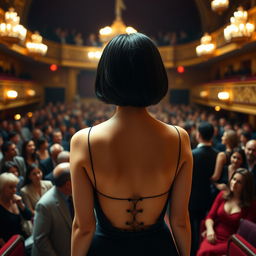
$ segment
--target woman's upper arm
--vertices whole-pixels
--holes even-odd
[[[87,143],[88,129],[84,129],[86,130],[80,131],[73,136],[71,141],[70,162],[71,171],[72,191],[74,204],[75,214],[74,222],[77,225],[81,232],[86,232],[91,230],[95,227],[94,204],[93,188],[90,180],[88,176],[85,168],[88,161],[88,147]]]
[[[226,156],[224,152],[219,152],[221,153],[218,153],[216,161],[215,166],[214,172],[211,178],[214,181],[218,181],[220,179],[222,172],[224,166],[226,162]]]
[[[171,220],[176,220],[184,223],[184,218],[186,218],[188,211],[188,204],[191,190],[192,176],[193,159],[190,144],[190,140],[188,135],[185,130],[179,128],[180,133],[181,137],[181,155],[178,172],[172,185],[172,191],[170,201],[170,214]]]

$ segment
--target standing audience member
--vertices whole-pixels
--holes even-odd
[[[32,250],[32,256],[70,256],[71,252],[71,248],[70,248],[72,220],[74,211],[72,207],[72,190],[70,178],[70,167],[69,163],[61,163],[55,167],[53,172],[55,184],[56,185],[43,195],[43,196],[36,205],[36,212],[34,222],[33,238],[34,242]]]
[[[34,215],[35,207],[40,198],[52,187],[52,185],[51,181],[43,180],[42,179],[43,174],[36,164],[31,164],[33,165],[29,165],[27,171],[24,186],[21,190],[21,195],[26,205]]]
[[[7,242],[14,234],[19,234],[26,238],[27,234],[23,231],[22,224],[22,218],[27,220],[31,220],[32,216],[31,212],[29,210],[22,201],[22,198],[16,194],[17,186],[19,180],[14,174],[10,173],[4,173],[0,175],[0,248],[2,244],[3,246],[3,242]]]
[[[6,161],[12,161],[18,166],[20,175],[24,177],[25,179],[26,170],[26,166],[23,157],[19,156],[17,156],[17,149],[15,144],[9,141],[8,142],[4,142],[4,143],[2,146],[3,159],[1,160],[0,165],[0,171]]]
[[[56,143],[61,145],[63,148],[65,150],[69,151],[70,147],[69,148],[69,143],[63,139],[63,136],[60,130],[55,130],[53,133],[53,144],[57,144]]]
[[[221,191],[216,198],[206,218],[205,224],[206,230],[204,239],[200,246],[197,256],[204,256],[225,255],[227,251],[228,238],[237,231],[241,218],[256,222],[256,204],[254,196],[254,184],[252,175],[247,169],[240,168],[234,172],[229,183],[229,191],[227,192]]]
[[[191,255],[195,255],[198,247],[199,242],[200,230],[200,225],[201,221],[205,218],[206,214],[209,209],[211,205],[212,200],[211,195],[210,185],[211,183],[210,179],[213,173],[215,165],[216,158],[218,153],[212,146],[212,140],[214,132],[214,128],[211,123],[203,122],[199,125],[196,137],[198,143],[197,148],[192,150],[193,158],[193,170],[192,187],[189,205],[190,219],[191,223],[192,239],[192,244]]]

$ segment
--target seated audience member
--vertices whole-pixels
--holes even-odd
[[[236,132],[232,130],[228,130],[226,131],[225,131],[222,137],[222,144],[226,146],[226,148],[225,152],[219,152],[217,156],[214,172],[211,178],[213,182],[223,183],[227,183],[228,181],[228,177],[227,168],[230,163],[230,157],[234,148],[237,147],[238,143],[238,138]]]
[[[20,190],[24,183],[24,177],[22,176],[20,176],[19,169],[17,165],[14,163],[16,162],[8,161],[6,162],[5,162],[3,166],[2,173],[6,172],[14,174],[19,180],[18,184],[17,185],[17,192],[20,192]]]
[[[3,156],[2,149],[1,149],[4,142],[2,134],[0,132],[0,163],[3,158]],[[1,171],[1,170],[0,169],[0,171]]]
[[[254,184],[252,175],[247,169],[240,168],[234,172],[229,183],[229,191],[225,192],[221,191],[216,198],[206,218],[205,225],[206,229],[204,238],[197,253],[197,256],[204,256],[225,255],[227,250],[227,245],[229,237],[237,231],[241,218],[256,222],[256,205],[254,195]]]
[[[228,180],[230,180],[233,174],[237,169],[241,167],[245,167],[246,162],[246,158],[244,150],[240,148],[235,148],[233,151],[233,152],[230,159],[230,165],[228,167]]]
[[[37,146],[38,150],[36,151],[40,161],[44,160],[50,157],[48,148],[49,146],[49,144],[46,138],[42,137],[38,140],[38,142]]]
[[[9,141],[15,144],[17,149],[15,150],[17,150],[17,154],[20,155],[21,155],[22,145],[21,137],[20,136],[17,132],[13,131],[12,131],[9,133],[8,140]]]
[[[210,179],[213,173],[215,165],[216,158],[218,153],[212,146],[212,140],[214,132],[214,127],[210,123],[206,122],[202,122],[197,129],[196,138],[198,142],[197,148],[192,150],[193,158],[193,170],[192,187],[189,205],[190,220],[191,224],[192,238],[192,244],[191,255],[195,255],[196,251],[198,247],[200,232],[200,225],[201,221],[205,218],[206,214],[209,209],[211,205],[212,200],[211,195],[210,185],[211,183]]]
[[[38,166],[39,162],[38,155],[37,156],[35,144],[33,140],[28,140],[24,142],[22,146],[22,156],[24,159],[27,167],[32,164],[37,164]]]
[[[57,144],[53,144],[50,148],[50,157],[46,159],[41,161],[40,164],[40,168],[43,172],[43,175],[44,177],[51,173],[56,165],[57,165],[57,157],[59,153],[63,151],[63,147],[60,144],[56,143]]]
[[[66,162],[69,162],[70,158],[70,152],[68,151],[63,151],[59,153],[57,158],[57,162],[58,164]]]
[[[241,132],[239,139],[240,137],[240,145],[243,150],[245,149],[246,144],[250,139],[251,141],[252,136],[251,132],[242,131],[242,134]]]
[[[32,249],[32,256],[56,255],[61,256],[70,256],[71,252],[71,230],[73,214],[72,200],[71,196],[72,192],[70,176],[70,163],[61,163],[55,167],[53,172],[55,184],[56,185],[43,195],[43,196],[36,205],[36,209],[34,221],[33,239],[34,241]]]
[[[245,165],[248,170],[253,173],[255,185],[256,185],[256,140],[252,140],[248,141],[245,148],[246,160],[246,165]]]
[[[53,133],[53,144],[57,144],[56,143],[61,145],[63,148],[63,149],[68,151],[70,150],[69,143],[67,141],[63,140],[63,136],[60,130],[55,130]]]
[[[15,234],[19,234],[26,238],[27,234],[23,231],[22,226],[22,218],[29,220],[32,218],[32,214],[22,201],[22,198],[16,194],[16,187],[19,181],[19,180],[14,174],[10,173],[4,173],[0,175],[0,244],[7,241]]]
[[[0,162],[0,171],[6,161],[12,161],[18,166],[20,175],[24,177],[25,179],[26,170],[26,166],[23,157],[19,156],[17,156],[17,150],[16,146],[13,142],[7,141],[8,142],[4,142],[4,143],[2,146],[3,159]]]
[[[42,179],[43,174],[36,164],[33,164],[28,166],[28,167],[24,184],[24,186],[21,190],[21,195],[25,204],[33,214],[34,215],[35,208],[36,204],[42,196],[44,194],[52,187],[52,185],[51,181],[43,180]]]
[[[42,137],[43,133],[42,132],[39,128],[34,128],[32,131],[32,139],[37,145],[38,140]]]

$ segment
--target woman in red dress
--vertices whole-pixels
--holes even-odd
[[[241,218],[250,220],[256,223],[256,203],[254,199],[254,186],[252,174],[247,170],[239,167],[233,174],[229,183],[229,191],[225,192],[221,191],[216,198],[206,218],[205,224],[206,228],[205,237],[197,253],[197,256],[212,256],[225,255],[227,250],[227,244],[229,237],[237,231]]]

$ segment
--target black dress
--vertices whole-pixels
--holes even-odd
[[[170,190],[164,193],[158,195],[136,198],[119,198],[106,195],[97,190],[95,173],[93,167],[93,163],[89,138],[90,138],[91,127],[88,134],[88,143],[91,165],[94,178],[94,203],[97,219],[96,230],[87,256],[101,256],[105,255],[118,256],[145,256],[143,255],[152,256],[174,256],[179,255],[176,248],[172,235],[164,220],[165,215],[169,199],[169,195],[164,207],[156,223],[150,226],[144,227],[144,222],[139,222],[136,218],[137,213],[141,213],[144,209],[138,209],[137,204],[144,200],[149,200],[152,198],[160,197],[167,194],[170,194]],[[125,223],[131,228],[125,230],[114,227],[105,215],[100,205],[98,197],[100,195],[111,200],[123,200],[131,202],[131,208],[126,211],[132,215],[132,221]],[[179,139],[179,155],[177,164],[176,173],[179,165],[181,146],[181,141],[178,129],[175,127],[178,133]]]

